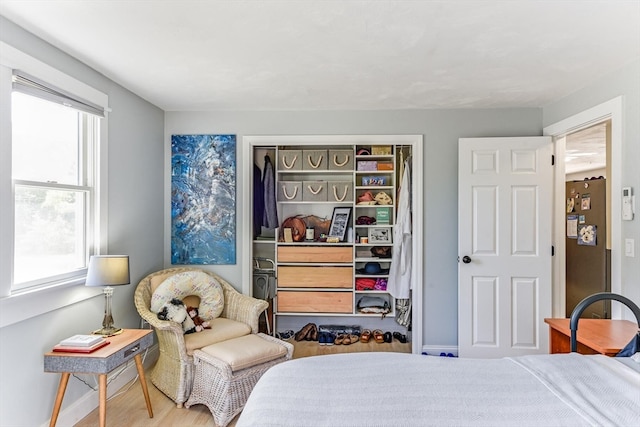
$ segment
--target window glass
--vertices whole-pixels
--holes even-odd
[[[49,276],[53,276],[84,268],[85,264],[84,241],[84,231],[85,227],[84,214],[85,210],[84,193],[77,191],[48,189],[17,185],[15,189],[15,237],[14,252],[15,256],[14,275],[14,283],[30,282]]]
[[[92,246],[94,205],[92,201],[94,190],[90,172],[94,170],[89,153],[97,148],[99,118],[90,114],[40,98],[14,91],[11,99],[12,129],[12,176],[14,184],[14,201],[13,290],[51,283],[77,274],[84,269]]]
[[[82,113],[70,108],[48,101],[14,91],[12,97],[12,173],[14,179],[47,182],[52,182],[75,185],[81,184],[79,174],[79,139],[80,125],[79,120]]]

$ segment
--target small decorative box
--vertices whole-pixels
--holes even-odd
[[[394,166],[392,162],[378,162],[377,166],[377,170],[388,170],[390,171],[394,169]]]
[[[391,146],[389,145],[381,145],[379,146],[372,146],[371,149],[371,154],[374,155],[391,155],[392,153]]]
[[[377,208],[376,209],[376,224],[381,225],[391,224],[390,223],[390,213],[389,208],[383,207],[379,207]]]
[[[386,186],[387,184],[387,177],[383,176],[364,176],[366,177],[362,177],[362,185],[365,186]]]
[[[376,171],[377,169],[377,161],[358,161],[357,164],[357,170],[360,171]]]

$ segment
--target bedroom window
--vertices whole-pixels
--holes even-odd
[[[13,189],[13,270],[11,292],[46,285],[54,285],[85,276],[88,257],[97,245],[97,155],[100,139],[101,118],[104,114],[102,109],[27,74],[14,71],[12,77],[11,108],[11,174]]]

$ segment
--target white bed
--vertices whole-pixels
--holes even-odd
[[[300,426],[440,426],[640,426],[640,364],[630,358],[613,358],[597,355],[584,356],[576,353],[532,356],[498,359],[463,359],[392,353],[348,353],[295,359],[275,366],[266,372],[255,387],[237,423],[237,427]]]

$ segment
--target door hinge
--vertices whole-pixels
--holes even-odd
[[[551,163],[553,167],[554,164],[555,166],[555,155],[552,155]]]
[[[551,252],[551,256],[555,256],[555,248],[552,244]]]

